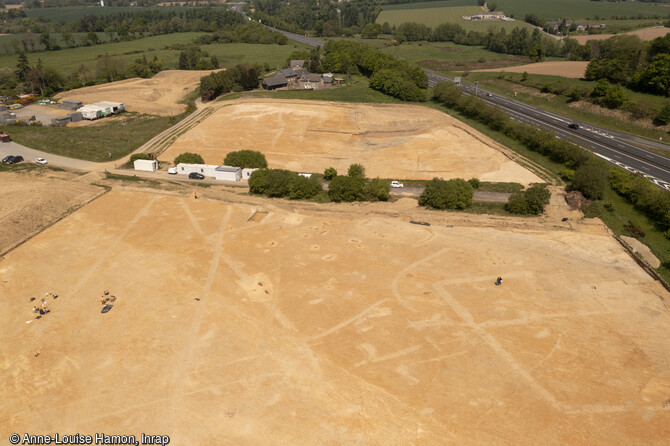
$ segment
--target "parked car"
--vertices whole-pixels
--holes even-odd
[[[10,136],[2,131],[0,131],[0,141],[5,142],[10,142],[11,139]]]
[[[39,164],[45,165],[47,164],[47,160],[43,158],[37,158],[36,161]]]
[[[189,179],[195,179],[202,180],[206,177],[202,174],[197,172],[193,172],[189,173]]]
[[[15,164],[24,161],[24,158],[21,156],[9,156],[4,159],[3,160],[4,163],[9,164]]]
[[[396,188],[402,188],[404,187],[403,183],[394,180],[394,181],[391,182],[391,187]]]
[[[575,129],[574,130],[581,128],[580,127],[577,123],[571,123],[567,126],[571,129]]]
[[[168,174],[172,175],[176,175],[177,173],[177,168],[175,167],[172,167],[168,168]]]

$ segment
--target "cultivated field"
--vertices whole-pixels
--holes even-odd
[[[160,72],[150,79],[136,78],[72,90],[56,95],[55,98],[61,100],[77,100],[86,104],[102,101],[123,102],[128,111],[163,116],[170,116],[180,114],[186,110],[186,104],[179,104],[187,94],[199,87],[201,77],[209,74],[212,70],[198,71],[167,70]]]
[[[522,183],[541,182],[539,178],[511,160],[511,152],[477,131],[441,112],[421,106],[349,104],[312,101],[248,99],[223,104],[217,111],[197,126],[179,137],[158,159],[171,162],[179,154],[187,151],[200,153],[208,164],[220,164],[228,152],[245,149],[259,150],[265,154],[270,167],[305,172],[322,172],[331,165],[344,174],[351,163],[362,163],[370,177],[417,179],[476,177],[484,181],[514,181]]]
[[[521,73],[526,72],[530,74],[548,75],[579,79],[584,77],[588,62],[576,61],[551,61],[547,62],[542,62],[510,67],[479,70],[481,72],[496,72],[503,71],[513,73]]]
[[[659,37],[663,37],[670,32],[670,28],[662,26],[658,26],[617,34],[602,34],[596,35],[572,36],[570,37],[576,40],[581,44],[585,44],[588,40],[605,40],[616,35],[636,35],[642,40],[649,41]],[[668,8],[669,12],[670,8]]]
[[[0,436],[3,442],[14,432],[36,434],[165,434],[177,445],[251,444],[563,444],[662,445],[670,435],[670,315],[661,300],[668,293],[644,273],[600,224],[560,223],[560,219],[493,219],[417,210],[415,200],[403,199],[393,204],[321,205],[271,201],[231,194],[222,201],[168,194],[113,190],[0,259],[0,389]],[[36,321],[30,297],[42,298],[47,291],[60,295],[48,301],[51,312]],[[108,313],[102,314],[99,299],[104,290],[117,297]],[[408,224],[409,216],[434,222],[430,228]],[[498,275],[504,278],[503,286],[492,285]]]

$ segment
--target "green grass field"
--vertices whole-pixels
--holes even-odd
[[[387,21],[390,25],[399,25],[405,22],[411,22],[422,23],[432,28],[443,23],[458,23],[467,31],[487,32],[491,26],[498,28],[502,27],[509,31],[516,27],[530,27],[530,25],[522,21],[471,21],[463,20],[461,16],[470,16],[484,11],[474,0],[448,0],[444,1],[395,5],[385,6],[377,18],[376,23],[382,24]]]
[[[163,67],[167,69],[177,69],[180,50],[170,48],[174,45],[191,43],[195,37],[204,33],[176,33],[164,35],[148,37],[136,40],[111,43],[45,52],[27,53],[29,62],[34,65],[39,57],[45,66],[51,66],[63,73],[68,73],[82,63],[91,70],[95,69],[100,56],[107,54],[120,57],[126,64],[145,54],[148,60],[153,59],[154,55],[163,61]],[[273,45],[249,44],[213,44],[201,46],[204,51],[217,57],[222,67],[232,66],[241,63],[259,63],[268,62],[271,67],[279,67],[293,51],[305,49],[303,44]],[[16,67],[17,62],[17,56],[12,54],[5,54],[0,56],[0,66]]]
[[[147,9],[146,8],[134,7],[111,7],[109,6],[103,7],[97,6],[68,7],[50,8],[27,9],[26,12],[27,17],[34,18],[39,18],[43,17],[51,19],[55,21],[66,23],[70,23],[78,21],[85,15],[96,15],[100,16],[107,15],[111,15],[124,12],[135,12]],[[164,7],[160,10],[177,10],[192,9],[192,7]]]
[[[81,159],[98,162],[110,161],[108,153],[112,153],[112,160],[118,159],[130,153],[156,135],[170,127],[174,124],[174,116],[171,124],[168,118],[139,115],[127,114],[126,119],[101,125],[71,128],[63,127],[46,127],[14,125],[10,126],[0,126],[0,130],[9,133],[14,141],[32,148],[50,153]],[[179,115],[177,119],[181,118],[186,115]]]
[[[596,17],[607,19],[618,17],[631,17],[640,14],[646,17],[657,15],[667,17],[670,13],[670,8],[666,6],[631,1],[621,2],[581,0],[536,0],[532,1],[524,0],[496,0],[497,10],[502,11],[508,16],[522,19],[527,14],[533,14],[546,19],[585,19],[596,20]]]

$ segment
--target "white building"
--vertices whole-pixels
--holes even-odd
[[[158,160],[147,160],[139,159],[134,161],[134,169],[140,171],[144,171],[153,172],[158,170]]]
[[[242,179],[248,180],[253,172],[259,169],[255,168],[245,168],[243,169],[242,170]]]
[[[212,177],[218,180],[235,181],[240,181],[242,174],[242,170],[238,167],[221,165],[221,166],[201,164],[191,164],[181,163],[177,165],[177,173],[187,175],[193,172],[201,173],[206,177]]]
[[[113,114],[117,114],[121,112],[125,111],[125,107],[123,103],[109,102],[106,101],[102,102],[98,102],[90,105],[101,107],[99,108],[108,109]]]

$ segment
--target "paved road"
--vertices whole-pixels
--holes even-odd
[[[511,194],[512,193],[489,192],[475,191],[473,195],[473,201],[478,202],[494,202],[507,203]],[[406,187],[402,188],[392,188],[390,192],[392,196],[418,198],[423,192],[425,188],[418,187]]]

